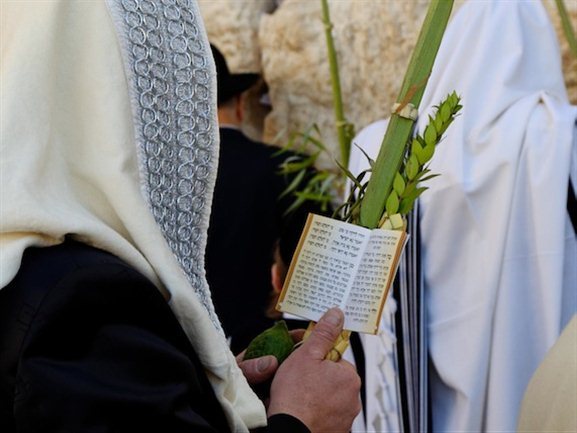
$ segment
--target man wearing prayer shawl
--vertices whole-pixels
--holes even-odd
[[[248,385],[271,376],[278,364],[271,357],[237,363],[226,343],[204,275],[204,249],[218,153],[214,64],[196,3],[190,0],[168,1],[136,0],[1,2],[1,134],[0,161],[1,191],[0,224],[0,431],[95,431],[244,432],[268,424],[267,432],[347,431],[360,407],[358,399],[359,378],[348,363],[323,361],[342,328],[343,316],[338,309],[328,311],[317,331],[280,366],[272,382],[268,412]]]

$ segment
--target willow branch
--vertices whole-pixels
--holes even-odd
[[[344,115],[339,71],[332,33],[333,26],[330,20],[329,8],[327,0],[321,0],[323,18],[330,70],[330,74],[332,86],[334,113],[340,152],[341,156],[341,161],[345,167],[348,165],[350,150],[350,138],[347,132],[347,122]]]

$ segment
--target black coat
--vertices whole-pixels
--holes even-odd
[[[0,293],[0,431],[4,433],[17,432],[229,432],[225,416],[212,390],[200,361],[171,310],[155,286],[142,275],[113,255],[75,242],[68,241],[57,247],[26,249],[18,275]],[[271,417],[268,432],[308,431],[300,421],[286,415]]]
[[[255,335],[272,325],[273,321],[264,316],[273,289],[271,283],[271,269],[274,245],[281,232],[282,217],[288,205],[286,201],[279,201],[279,197],[287,184],[283,177],[278,174],[279,165],[286,155],[274,155],[280,149],[249,140],[241,131],[222,127],[218,171],[210,219],[206,257],[207,277],[216,309],[227,335],[231,337],[231,348],[235,354],[244,349]]]

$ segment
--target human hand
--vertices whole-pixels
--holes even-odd
[[[275,356],[269,355],[257,358],[247,360],[243,360],[243,358],[245,351],[244,351],[236,357],[237,363],[248,383],[252,386],[263,383],[272,378],[278,368],[278,362]]]
[[[278,367],[278,361],[273,355],[269,355],[257,358],[246,360],[244,360],[244,355],[246,351],[245,350],[236,356],[236,361],[247,381],[252,386],[257,385],[265,382],[273,377]],[[289,333],[295,344],[302,340],[305,330],[303,329],[290,330]]]
[[[356,415],[360,412],[360,378],[351,364],[343,360],[336,362],[324,359],[337,339],[342,330],[344,319],[342,311],[337,308],[332,308],[318,322],[307,340],[285,360],[276,373],[271,386],[268,416],[281,413],[292,415],[302,421],[313,432],[349,432]]]

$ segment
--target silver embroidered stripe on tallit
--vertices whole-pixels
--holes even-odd
[[[198,297],[209,313],[215,326],[220,329],[220,324],[214,312],[204,274],[204,255],[212,188],[216,173],[218,150],[217,132],[215,126],[215,90],[211,74],[215,73],[210,54],[206,49],[204,30],[198,16],[199,12],[194,2],[187,0],[109,0],[124,45],[128,77],[132,100],[143,192],[168,244],[187,276]]]

